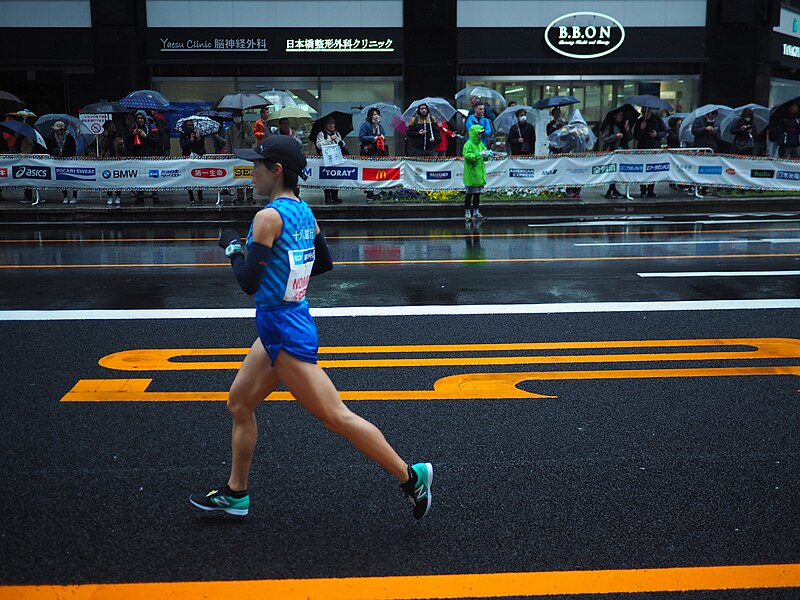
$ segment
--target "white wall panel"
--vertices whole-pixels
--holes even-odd
[[[86,28],[91,28],[91,12],[89,0],[0,0],[0,15],[2,15],[2,26],[5,27]]]
[[[320,28],[362,27],[371,28],[403,27],[403,0],[146,0],[148,27],[261,27]]]
[[[604,13],[617,19],[626,27],[663,27],[670,26],[693,27],[703,27],[706,23],[706,0],[617,0],[613,1],[591,0],[503,0],[489,3],[485,0],[458,0],[457,5],[457,27],[545,27],[556,18],[572,12],[585,11]]]

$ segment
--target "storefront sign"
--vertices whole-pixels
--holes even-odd
[[[286,52],[395,52],[394,41],[392,38],[380,39],[360,38],[362,39],[342,38],[299,38],[299,39],[286,39]]]
[[[267,29],[241,28],[226,30],[203,28],[184,29],[176,28],[150,28],[148,32],[148,59],[154,63],[180,63],[187,61],[201,62],[211,60],[218,62],[231,61],[237,63],[244,61],[263,63],[265,59],[272,62],[337,62],[343,57],[363,62],[385,61],[390,62],[401,60],[403,53],[403,30],[398,28],[337,28],[335,32],[302,28],[271,28]]]
[[[594,59],[610,54],[621,46],[625,38],[625,30],[621,23],[612,17],[605,14],[585,11],[571,13],[561,16],[550,23],[545,30],[545,41],[552,50],[566,57],[578,59]]]
[[[783,45],[782,43],[783,53],[784,56],[790,56],[796,58],[800,58],[800,47],[793,45],[784,43]]]

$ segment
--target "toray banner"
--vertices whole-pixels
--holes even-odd
[[[800,190],[800,161],[765,157],[749,157],[681,152],[632,151],[627,152],[521,158],[496,157],[486,162],[488,189],[553,188],[572,186],[602,186],[612,183],[642,184],[663,182],[714,187],[769,190]],[[231,157],[195,159],[100,159],[94,158],[54,159],[47,156],[1,155],[0,160],[0,188],[146,190],[218,189],[251,186],[252,163]],[[463,158],[423,160],[390,157],[379,159],[348,157],[337,166],[325,166],[320,157],[309,157],[305,173],[309,178],[300,184],[305,187],[362,189],[405,188],[420,190],[463,190]]]

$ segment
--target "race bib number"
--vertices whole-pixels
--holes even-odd
[[[305,297],[311,272],[315,258],[315,252],[314,247],[306,250],[288,251],[289,274],[286,288],[283,300],[295,302],[301,300]]]

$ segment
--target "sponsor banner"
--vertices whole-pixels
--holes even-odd
[[[488,189],[535,188],[554,188],[570,186],[603,186],[613,182],[636,184],[667,182],[678,184],[753,189],[800,191],[800,168],[795,161],[770,158],[741,158],[727,155],[693,154],[673,152],[629,152],[579,156],[560,155],[543,158],[502,158],[486,162]],[[131,190],[186,189],[217,189],[252,186],[252,165],[244,165],[237,158],[144,160],[130,159],[88,159],[61,160],[39,155],[31,156],[8,155],[0,159],[0,187],[35,187],[41,189],[126,189]],[[420,190],[463,190],[463,160],[458,158],[430,161],[385,158],[377,160],[348,156],[337,166],[325,166],[320,157],[309,157],[304,173],[309,178],[300,187],[366,189],[403,187]]]

